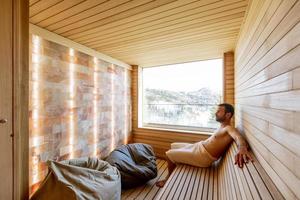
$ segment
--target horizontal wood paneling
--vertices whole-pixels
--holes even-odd
[[[40,0],[32,0],[30,3],[30,23],[48,30],[81,44],[132,65],[147,66],[154,66],[217,58],[221,58],[224,52],[233,51],[237,38],[245,13],[246,8],[248,4],[248,0],[207,0],[203,1],[195,0],[161,0],[157,1],[149,0],[90,0],[86,1],[82,0],[65,1],[57,0],[52,1]]]
[[[298,143],[300,140],[300,109],[299,105],[300,99],[299,83],[300,77],[300,66],[299,62],[300,44],[300,12],[300,2],[296,0],[279,1],[281,0],[263,1],[253,0],[248,8],[247,15],[237,43],[235,55],[235,83],[236,123],[238,127],[246,136],[257,158],[280,191],[286,199],[300,199],[300,172],[299,168],[300,156],[300,148]]]
[[[136,142],[141,143],[139,142],[144,143],[151,145],[154,149],[155,152],[158,157],[165,158],[165,152],[170,149],[171,145],[171,143],[178,142],[194,143],[203,140],[207,139],[209,136],[208,134],[184,133],[185,132],[159,130],[147,129],[138,128],[133,130],[133,141]]]

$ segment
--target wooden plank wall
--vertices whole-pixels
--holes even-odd
[[[224,102],[234,105],[234,53],[232,52],[225,52],[223,58],[223,96]],[[231,122],[234,127],[234,117]]]
[[[235,52],[235,83],[236,123],[239,129],[244,132],[256,156],[263,167],[286,199],[300,199],[300,147],[299,143],[300,139],[300,49],[300,2],[297,0],[252,0],[249,6],[243,26],[240,33]]]
[[[132,100],[132,140],[129,142],[144,143],[148,144],[153,147],[157,157],[165,158],[165,152],[170,148],[170,144],[174,142],[183,142],[192,143],[207,139],[210,136],[207,134],[202,134],[186,132],[182,132],[165,130],[160,130],[141,128],[138,127],[138,96],[139,70],[142,70],[137,66],[132,66],[131,76],[132,90],[131,88]]]

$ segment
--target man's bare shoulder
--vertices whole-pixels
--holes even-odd
[[[217,130],[215,132],[213,135],[217,137],[219,136],[219,137],[227,135],[229,135],[229,132],[236,131],[238,130],[234,127],[230,125],[226,125],[225,127],[221,127]]]
[[[236,128],[231,125],[228,125],[225,127],[227,131],[230,130],[235,130]]]
[[[232,130],[236,130],[235,129],[234,127],[230,125],[225,125],[227,126],[221,127],[217,130],[216,129],[215,133],[225,133]]]
[[[215,138],[219,138],[224,136],[227,135],[228,135],[228,131],[227,127],[221,127],[215,131],[213,135]]]

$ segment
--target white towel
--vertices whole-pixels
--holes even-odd
[[[194,144],[186,143],[173,143],[171,144],[171,148],[170,150],[166,152],[167,157],[173,162],[176,163],[188,164],[193,166],[202,167],[209,167],[218,158],[214,158],[205,148],[202,143],[202,141],[201,141]]]

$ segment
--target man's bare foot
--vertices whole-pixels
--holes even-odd
[[[162,188],[165,184],[167,180],[168,179],[164,179],[164,180],[157,181],[156,184],[157,187]]]

